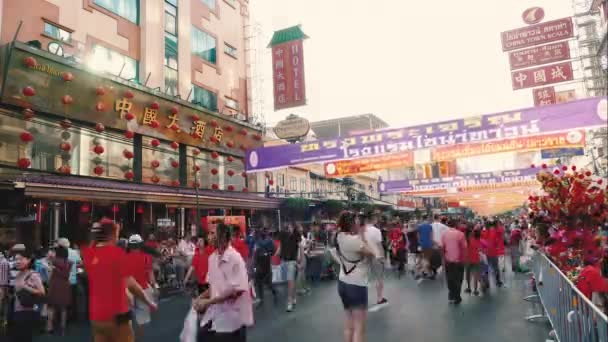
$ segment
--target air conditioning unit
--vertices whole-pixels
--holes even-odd
[[[243,121],[247,121],[247,117],[243,114],[241,113],[239,113],[235,115],[236,119]]]

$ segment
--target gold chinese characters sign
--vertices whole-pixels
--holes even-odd
[[[176,101],[167,96],[156,94],[141,86],[131,86],[64,64],[63,59],[40,51],[32,51],[25,45],[17,43],[11,52],[2,90],[2,102],[93,124],[100,123],[107,127],[132,131],[144,135],[240,156],[244,154],[245,150],[261,146],[261,132],[250,125],[216,114],[202,110],[184,101]]]

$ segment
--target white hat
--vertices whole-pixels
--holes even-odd
[[[16,244],[10,249],[13,251],[24,251],[26,250],[26,246],[24,244],[18,243],[20,244]]]
[[[138,234],[134,234],[129,237],[128,242],[130,244],[135,244],[142,243],[143,241],[142,237]]]
[[[66,238],[59,238],[57,241],[57,245],[64,248],[69,248],[70,246],[70,241]]]

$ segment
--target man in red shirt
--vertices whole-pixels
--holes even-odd
[[[398,268],[399,278],[401,276],[404,270],[404,266],[407,261],[406,244],[402,230],[400,225],[396,224],[389,232],[389,238],[391,246],[391,252],[392,260],[397,263]]]
[[[501,280],[499,263],[500,249],[501,244],[504,244],[503,237],[500,232],[496,228],[496,221],[492,221],[488,223],[487,231],[486,229],[482,234],[482,239],[485,246],[485,252],[489,266],[495,274],[496,284],[497,287],[501,287],[503,284]]]
[[[89,314],[91,322],[93,338],[94,342],[130,342],[134,340],[127,294],[127,289],[137,298],[144,302],[153,312],[157,308],[155,303],[146,294],[132,276],[128,261],[126,252],[115,245],[121,228],[110,219],[105,218],[91,230],[95,235],[95,241],[89,245],[81,248],[82,257],[89,284]]]
[[[128,266],[131,275],[147,295],[150,299],[154,297],[154,290],[156,287],[156,280],[154,276],[152,262],[152,256],[142,251],[143,244],[143,240],[139,234],[133,234],[128,241],[128,252],[127,256]],[[151,317],[150,310],[145,302],[135,298],[131,304],[131,311],[134,315],[135,323],[135,333],[137,341],[141,341],[143,337],[143,326],[151,322]]]
[[[451,303],[458,304],[462,301],[461,296],[461,289],[464,276],[464,263],[466,260],[468,252],[465,236],[461,231],[455,228],[457,224],[456,220],[452,220],[448,223],[449,229],[443,232],[441,236],[441,245],[443,249],[443,253],[445,265],[445,269],[449,294],[449,300]]]
[[[198,291],[199,296],[208,289],[207,275],[209,266],[208,263],[209,257],[215,250],[214,246],[210,245],[205,246],[205,241],[203,238],[199,238],[197,242],[197,248],[195,252],[194,256],[192,260],[192,264],[189,269],[187,273],[184,282],[186,285],[193,273],[197,277]]]

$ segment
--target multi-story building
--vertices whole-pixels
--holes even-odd
[[[277,208],[279,201],[245,193],[256,188],[255,179],[247,180],[242,159],[246,149],[261,146],[261,130],[249,121],[247,40],[248,0],[0,0],[1,89],[0,110],[0,196],[9,200],[0,202],[0,243],[16,240],[37,244],[51,241],[61,235],[76,237],[99,215],[109,215],[124,223],[127,230],[142,233],[153,231],[161,226],[171,228],[180,235],[186,234],[186,228],[199,226],[198,217],[208,210]]]

